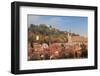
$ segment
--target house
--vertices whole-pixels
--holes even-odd
[[[68,44],[72,44],[70,45],[76,44],[80,44],[78,45],[85,43],[83,44],[87,45],[88,38],[78,35],[73,35],[69,33],[67,34],[68,38]]]
[[[88,45],[87,44],[88,39],[84,37],[77,35],[76,36],[72,36],[71,40],[72,38],[72,42],[76,43],[74,44],[79,44],[79,45],[84,43],[84,44]]]

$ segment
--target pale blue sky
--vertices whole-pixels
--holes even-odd
[[[63,31],[70,31],[71,29],[71,32],[78,34],[80,34],[82,36],[87,36],[88,26],[88,17],[84,17],[80,16],[82,17],[78,16],[57,16],[43,15],[28,15],[28,26],[30,26],[30,24],[47,24],[48,26],[52,25],[52,27],[56,28]]]

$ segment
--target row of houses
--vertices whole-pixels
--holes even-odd
[[[59,56],[63,53],[62,52],[64,53],[63,56],[65,55],[65,57],[69,56],[69,54],[72,54],[73,57],[80,57],[80,56],[82,52],[79,50],[83,49],[79,46],[82,44],[86,45],[86,47],[88,42],[87,38],[77,35],[73,36],[69,33],[67,34],[68,38],[68,42],[62,43],[53,43],[48,45],[47,43],[42,43],[42,44],[34,42],[28,44],[28,59],[30,60],[35,57],[33,56],[36,56],[35,60],[36,59],[46,58],[45,57],[44,55],[48,55],[49,58],[47,59],[53,59],[56,58],[54,59],[61,57]],[[39,36],[37,34],[36,39],[37,40],[39,40]],[[32,33],[31,34],[32,36]]]

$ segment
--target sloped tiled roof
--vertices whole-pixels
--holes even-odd
[[[72,41],[75,42],[80,42],[87,41],[87,38],[79,36],[72,36]]]

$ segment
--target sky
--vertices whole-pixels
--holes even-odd
[[[34,15],[30,14],[32,15],[28,15],[28,26],[30,26],[30,24],[38,24],[36,25],[43,24],[47,24],[48,26],[53,25],[51,26],[62,31],[68,31],[69,33],[69,31],[73,33],[79,34],[79,35],[87,37],[88,29],[88,17],[76,16],[55,16],[51,15],[53,16],[47,15]]]

